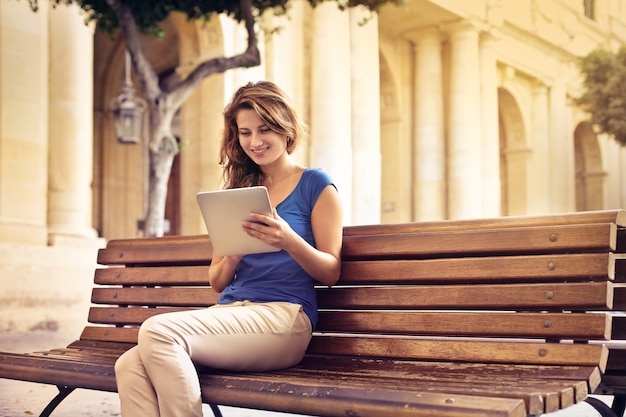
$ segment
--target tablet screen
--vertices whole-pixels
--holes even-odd
[[[213,246],[214,254],[219,256],[238,255],[244,255],[256,253],[275,252],[281,250],[249,236],[243,231],[241,223],[246,220],[251,220],[248,213],[253,212],[272,215],[272,208],[266,187],[262,186],[202,192],[197,194],[197,200]]]

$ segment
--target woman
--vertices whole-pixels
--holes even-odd
[[[222,293],[217,304],[207,309],[157,315],[145,321],[139,330],[138,345],[121,356],[116,363],[115,370],[123,417],[154,416],[164,417],[185,416],[202,417],[202,403],[199,383],[194,364],[235,371],[261,371],[291,367],[302,359],[317,321],[317,308],[314,288],[315,282],[331,286],[339,279],[342,232],[342,212],[337,192],[330,178],[322,170],[302,167],[290,156],[304,136],[304,126],[284,93],[273,83],[265,81],[245,85],[238,90],[224,112],[225,125],[220,155],[226,188],[233,188],[262,185],[267,187],[273,206],[273,216],[251,213],[254,222],[242,222],[246,234],[279,248],[279,252],[241,256],[214,257],[209,270],[209,282],[216,291]]]

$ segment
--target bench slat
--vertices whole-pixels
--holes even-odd
[[[115,363],[116,360],[122,352],[112,351],[101,351],[97,352],[71,348],[58,348],[49,351],[29,353],[28,356],[34,360],[38,358],[61,360],[80,362],[88,363],[93,365],[110,366]]]
[[[608,350],[605,346],[597,345],[557,343],[539,343],[519,341],[507,341],[460,339],[439,339],[386,337],[357,338],[350,336],[319,336],[313,338],[308,350],[310,354],[327,355],[354,356],[356,351],[362,357],[405,359],[467,362],[474,363],[499,363],[553,365],[580,365],[597,366],[604,372],[608,356]]]
[[[494,313],[486,317],[483,313],[457,312],[350,312],[320,311],[317,329],[323,332],[352,332],[386,334],[406,334],[468,336],[521,337],[575,339],[609,339],[611,330],[616,327],[611,325],[611,317],[605,314],[549,313]],[[125,325],[138,325],[153,315],[186,310],[185,308],[159,308],[91,307],[88,322],[102,324]]]
[[[92,364],[87,361],[71,360],[67,358],[41,357],[32,357],[27,355],[2,352],[0,360],[0,373],[4,377],[18,380],[65,386],[73,384],[78,387],[98,390],[116,392],[116,386],[113,368],[110,362],[107,366],[100,364]]]
[[[613,285],[605,282],[585,283],[525,284],[488,285],[410,286],[335,288],[331,289],[323,288],[318,289],[319,308],[388,308],[391,304],[395,308],[447,309],[457,308],[466,309],[498,309],[503,310],[538,309],[604,309],[613,307]],[[219,295],[209,287],[165,287],[153,288],[139,287],[123,288],[93,288],[92,293],[92,302],[98,304],[150,306],[173,306],[206,307],[217,302]],[[626,288],[620,287],[622,297],[626,297]]]
[[[135,345],[134,343],[128,343],[108,342],[88,340],[77,339],[68,346],[68,348],[85,349],[92,351],[103,351],[107,352],[114,351],[118,351],[122,353]]]
[[[94,283],[101,285],[179,285],[192,286],[196,285],[203,286],[208,286],[208,266],[203,265],[199,266],[178,266],[155,268],[143,267],[121,268],[106,268],[96,269],[95,274]]]
[[[125,325],[139,325],[148,318],[154,315],[171,312],[175,312],[188,310],[191,308],[179,307],[139,308],[117,307],[91,307],[89,311],[88,321],[91,323],[100,324]]]
[[[185,235],[173,235],[161,237],[150,237],[130,238],[112,239],[107,244],[107,248],[115,250],[126,250],[127,248],[142,247],[148,247],[155,248],[161,246],[167,246],[167,247],[180,245],[185,246],[189,245],[196,246],[203,246],[210,242],[210,237],[206,234],[202,234],[193,236]],[[593,223],[604,222],[602,221],[594,221]]]
[[[169,264],[173,265],[188,264],[209,265],[212,254],[212,246],[208,236],[198,236],[180,240],[167,240],[159,242],[158,239],[136,239],[142,242],[134,242],[128,240],[110,241],[106,248],[98,250],[98,263],[104,265],[134,265]]]
[[[131,288],[94,288],[92,291],[92,302],[98,304],[128,305],[149,306],[175,306],[206,307],[215,304],[219,297],[217,293],[208,287],[169,287],[155,288],[133,287]]]
[[[351,312],[321,311],[317,330],[325,332],[336,332],[423,335],[460,336],[520,337],[562,339],[611,339],[611,317],[605,314],[547,313],[495,313],[490,314],[466,312]]]
[[[428,221],[413,223],[386,224],[359,226],[352,226],[344,228],[344,236],[379,234],[394,234],[436,231],[481,230],[499,228],[530,227],[585,224],[602,223],[614,223],[619,226],[626,227],[626,210],[618,209],[616,210],[606,210],[564,213],[557,214],[510,216],[482,219],[447,220],[437,221]]]
[[[478,230],[465,231],[384,235],[354,236],[343,240],[343,256],[347,259],[367,259],[405,257],[423,257],[427,256],[463,254],[467,256],[474,254],[528,254],[546,252],[554,253],[574,251],[612,251],[616,248],[617,232],[615,224],[593,224],[589,225],[578,225],[552,226],[512,229]]]
[[[383,281],[406,282],[474,282],[501,282],[506,281],[519,282],[549,280],[553,281],[570,280],[614,279],[615,260],[610,254],[604,253],[596,254],[570,254],[523,256],[441,258],[437,259],[409,260],[391,260],[347,261],[342,264],[341,284],[354,283],[375,283]]]
[[[81,333],[80,339],[86,341],[113,342],[137,344],[138,327],[120,327],[98,326],[86,326]]]
[[[551,226],[504,229],[495,229],[429,233],[429,232],[356,236],[346,236],[343,241],[342,256],[346,259],[410,257],[441,256],[453,254],[528,254],[545,252],[592,251],[610,251],[615,249],[617,244],[617,229],[614,223],[600,224]],[[112,242],[105,248],[98,251],[98,263],[105,265],[197,264],[209,265],[212,251],[209,238],[200,236],[185,240],[176,240],[177,244],[171,241],[143,240],[144,245],[126,240]]]
[[[453,309],[496,309],[513,310],[536,309],[604,309],[613,307],[613,286],[607,282],[589,282],[585,283],[557,283],[551,284],[455,285],[439,286],[435,285],[343,288],[339,287],[318,289],[318,302],[320,308],[356,308],[361,309],[392,308]]]

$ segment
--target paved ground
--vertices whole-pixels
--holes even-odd
[[[11,417],[38,416],[48,402],[56,395],[57,391],[55,387],[40,384],[0,379],[0,417]],[[75,390],[55,411],[51,417],[99,417],[116,416],[121,417],[118,403],[117,394],[108,393],[86,390]],[[74,340],[74,335],[57,332],[31,332],[27,333],[10,333],[0,334],[0,351],[27,352],[65,346]],[[226,407],[221,408],[225,417],[295,417],[289,414],[264,412]],[[550,414],[549,417],[598,417],[598,413],[586,404],[580,404],[568,410]],[[212,415],[210,409],[206,407],[204,415],[208,417]],[[599,397],[603,400],[610,401],[611,397]]]

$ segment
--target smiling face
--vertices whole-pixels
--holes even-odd
[[[288,157],[287,148],[287,137],[271,130],[254,110],[245,108],[239,110],[236,117],[239,144],[248,157],[265,171],[275,165],[280,165]]]
[[[249,83],[239,88],[235,93],[231,101],[224,109],[224,127],[219,161],[224,167],[223,177],[226,188],[237,188],[264,184],[270,179],[288,171],[294,162],[289,156],[306,136],[307,126],[300,118],[288,97],[277,85],[268,81],[260,81],[256,83]]]

